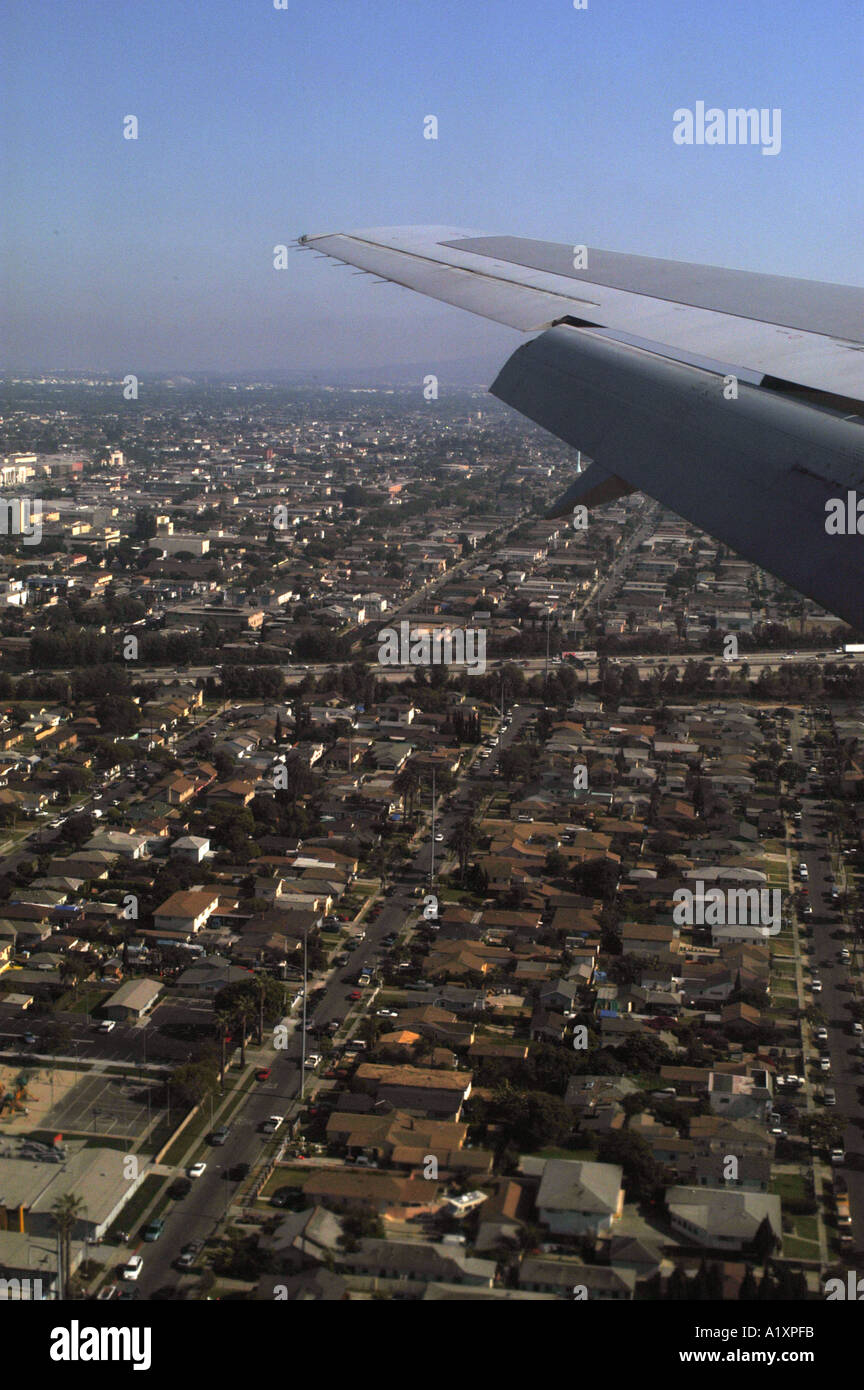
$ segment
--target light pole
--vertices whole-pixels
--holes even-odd
[[[304,921],[303,940],[303,990],[302,1013],[301,1062],[301,1079],[299,1100],[302,1106],[304,1100],[305,1088],[306,1034],[308,981],[307,968],[307,940],[308,926]]]
[[[435,844],[436,822],[436,771],[433,766],[432,775],[432,798],[431,821],[431,846],[430,869],[430,888],[434,888],[435,874]]]

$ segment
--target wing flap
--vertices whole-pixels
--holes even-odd
[[[301,243],[386,279],[525,332],[542,330],[568,317],[655,343],[665,349],[698,355],[737,368],[864,403],[864,293],[863,289],[622,255],[587,248],[587,270],[573,271],[573,248],[506,237],[490,238],[452,228],[384,228],[301,238]]]

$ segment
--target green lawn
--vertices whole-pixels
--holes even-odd
[[[117,1243],[117,1230],[124,1230],[133,1235],[144,1213],[153,1201],[160,1189],[166,1181],[164,1177],[156,1175],[147,1176],[131,1199],[126,1203],[116,1220],[109,1229],[105,1238],[107,1243]]]
[[[796,1174],[780,1174],[772,1178],[769,1189],[772,1194],[780,1197],[782,1201],[791,1200],[802,1200],[807,1196],[803,1176]]]
[[[800,1239],[791,1235],[784,1235],[783,1240],[783,1255],[787,1258],[810,1259],[819,1258],[819,1247],[818,1242]]]

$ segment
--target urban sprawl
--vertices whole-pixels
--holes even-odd
[[[571,517],[543,519],[572,480],[577,455],[478,391],[367,390],[188,379],[146,380],[128,401],[115,380],[56,375],[5,382],[0,475],[0,1298],[334,1300],[728,1300],[856,1298],[847,1276],[864,1242],[864,669],[860,635],[640,493]]]

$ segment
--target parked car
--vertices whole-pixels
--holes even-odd
[[[145,1242],[152,1243],[159,1239],[164,1229],[165,1222],[163,1218],[154,1218],[145,1225],[142,1232],[142,1237]]]
[[[842,1147],[831,1148],[830,1159],[832,1165],[839,1165],[845,1163],[845,1149]]]
[[[192,1165],[187,1171],[188,1179],[195,1180],[201,1177],[206,1170],[207,1165],[204,1161],[199,1161]]]
[[[220,1126],[212,1131],[210,1137],[210,1142],[212,1146],[223,1146],[227,1141],[229,1130],[228,1126]]]
[[[311,1053],[305,1060],[305,1069],[314,1069],[319,1065],[322,1060],[322,1056],[316,1053]]]
[[[811,982],[811,990],[813,994],[821,993],[823,988],[823,984],[820,978],[814,978]]]
[[[124,1280],[131,1281],[136,1280],[139,1278],[143,1265],[143,1260],[142,1256],[136,1254],[131,1256],[121,1270],[121,1276]]]
[[[823,1025],[816,1028],[814,1035],[816,1040],[820,1042],[828,1042],[828,1029]]]
[[[833,1088],[827,1088],[824,1092],[823,1099],[826,1106],[831,1107],[836,1106],[836,1094]]]
[[[255,1075],[257,1081],[262,1082],[268,1080],[271,1074],[271,1067],[265,1067],[256,1071]]]
[[[183,1246],[177,1259],[176,1264],[178,1268],[185,1269],[190,1267],[194,1264],[199,1253],[203,1246],[203,1242],[198,1240],[187,1243]]]

